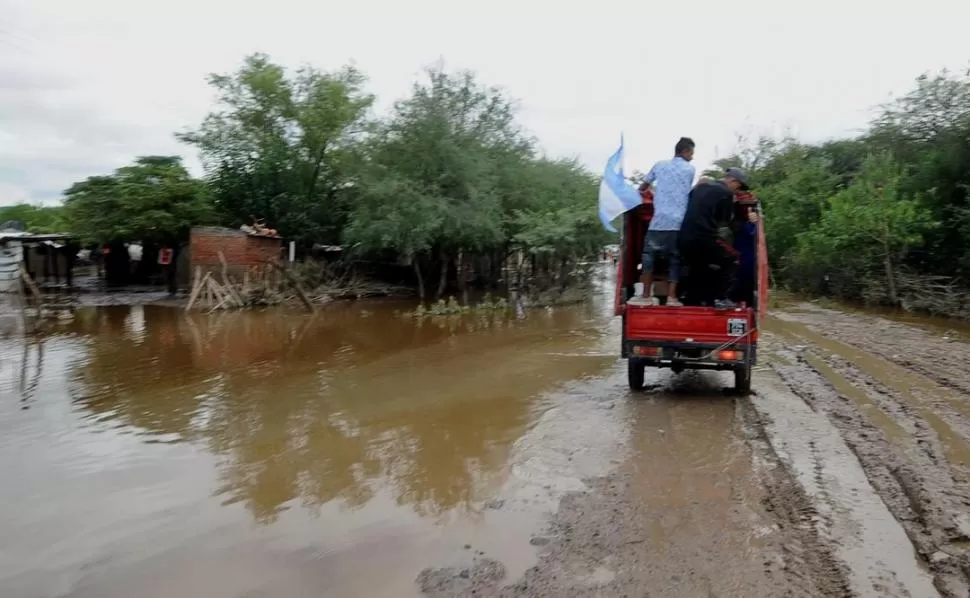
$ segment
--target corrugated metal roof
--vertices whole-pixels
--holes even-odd
[[[33,233],[8,230],[0,231],[0,243],[14,240],[24,242],[35,242],[50,241],[67,240],[74,237],[67,233]]]

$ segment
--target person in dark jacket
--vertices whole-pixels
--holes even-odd
[[[757,254],[757,237],[760,215],[755,197],[750,193],[742,191],[735,195],[738,204],[735,215],[733,247],[739,252],[739,263],[734,284],[729,295],[730,299],[737,303],[744,303],[751,306],[754,302]]]
[[[738,168],[728,168],[722,180],[699,184],[691,191],[679,238],[680,251],[690,279],[690,289],[684,294],[688,304],[730,307],[734,304],[728,298],[739,263],[739,252],[735,249],[730,228],[734,219],[735,192],[748,189],[748,179],[746,174]]]

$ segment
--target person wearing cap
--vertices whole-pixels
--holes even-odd
[[[691,138],[682,137],[675,146],[675,156],[671,159],[657,162],[647,174],[640,188],[641,193],[646,193],[651,185],[655,185],[652,203],[652,214],[643,243],[641,281],[644,287],[644,297],[636,297],[641,301],[653,301],[651,289],[656,258],[665,255],[669,263],[667,305],[679,305],[677,298],[677,288],[680,272],[680,257],[678,249],[678,233],[687,208],[688,198],[695,175],[694,166],[690,163],[693,157],[695,144]]]
[[[679,236],[679,248],[691,280],[690,303],[728,307],[734,305],[728,298],[739,262],[739,253],[733,246],[730,227],[734,218],[735,192],[748,190],[748,178],[745,172],[738,168],[728,168],[721,180],[698,184],[691,192]]]

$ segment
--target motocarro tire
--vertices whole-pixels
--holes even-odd
[[[645,378],[645,366],[641,359],[634,358],[628,358],[628,380],[629,388],[634,391],[639,391],[644,388]]]
[[[751,390],[751,376],[750,369],[746,367],[734,370],[735,390],[736,393],[741,396],[746,396],[750,394]]]

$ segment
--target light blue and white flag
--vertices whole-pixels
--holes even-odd
[[[599,214],[604,227],[611,232],[617,232],[611,223],[615,218],[641,204],[642,199],[638,191],[627,182],[623,173],[623,138],[621,134],[621,143],[619,149],[608,159],[599,191]]]

